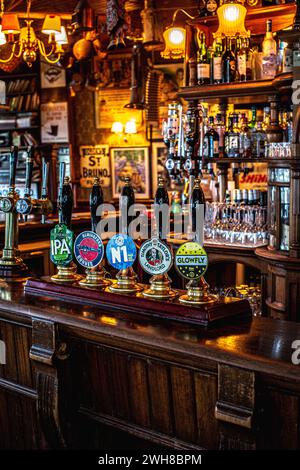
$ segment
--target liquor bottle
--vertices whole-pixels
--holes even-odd
[[[249,38],[244,38],[243,40],[245,51],[246,49],[246,80],[252,80],[253,78],[253,72],[252,68],[253,64],[253,50],[254,49],[250,48],[250,42]]]
[[[228,116],[228,124],[224,134],[224,148],[223,152],[225,154],[222,156],[227,157],[228,157],[229,149],[229,133],[232,129],[232,116]]]
[[[265,36],[262,45],[262,79],[273,79],[276,73],[277,63],[277,47],[276,42],[273,37],[272,28],[272,20],[267,20],[267,28]]]
[[[248,121],[245,114],[243,112],[241,119],[241,129],[239,137],[240,155],[241,157],[245,158],[249,158],[251,155],[251,132],[248,126]]]
[[[251,130],[256,128],[256,109],[255,107],[251,107],[251,119],[248,124],[248,126]]]
[[[200,85],[205,84],[209,84],[210,82],[210,65],[209,60],[207,55],[206,38],[205,33],[201,33],[201,44],[197,54],[197,72],[198,84]]]
[[[212,58],[213,79],[214,83],[218,84],[222,82],[222,42],[220,38],[217,38],[215,44],[214,50]]]
[[[265,145],[267,140],[266,138],[266,134],[262,128],[262,124],[259,120],[257,123],[257,128],[252,132],[251,141],[251,153],[253,157],[262,158],[265,156]]]
[[[204,142],[203,146],[204,148],[204,157],[215,158],[219,156],[219,135],[214,128],[214,119],[211,115],[211,117],[209,117],[209,128],[204,137]]]
[[[300,41],[298,40],[296,40],[293,45],[293,67],[300,67]]]
[[[282,68],[282,73],[287,73],[292,72],[293,68],[293,54],[292,47],[288,44],[287,44],[283,51]]]
[[[234,82],[236,78],[236,59],[234,54],[232,50],[232,47],[231,38],[226,37],[226,48],[224,54],[223,52],[222,61],[223,82],[226,83]]]
[[[244,41],[243,43],[241,38],[238,36],[236,41],[237,47],[236,51],[237,67],[237,75],[239,80],[244,82],[247,78],[246,74],[247,72],[246,68],[247,62],[247,52]]]
[[[210,82],[208,83],[212,84],[214,83],[213,66],[213,47],[211,46],[207,48],[207,58],[209,65],[210,71],[209,69]]]
[[[228,132],[227,139],[228,137],[228,147],[227,156],[230,158],[236,158],[240,157],[240,140],[239,138],[240,134],[240,130],[238,124],[238,116],[239,115],[235,114],[232,117],[232,125]]]
[[[223,156],[224,148],[225,131],[225,127],[224,123],[222,119],[222,114],[219,114],[219,112],[216,116],[216,122],[215,129],[219,136],[219,151],[220,157]]]

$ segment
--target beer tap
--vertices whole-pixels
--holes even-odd
[[[33,215],[41,214],[42,218],[41,222],[45,224],[46,217],[52,210],[52,204],[48,197],[48,193],[47,189],[48,183],[48,175],[49,163],[42,159],[42,183],[41,198],[37,199],[32,198],[32,193],[31,189],[34,155],[34,147],[30,146],[27,150],[26,165],[25,188],[23,198],[19,198],[16,203],[16,212],[23,216],[26,222],[29,214],[35,214]]]
[[[133,240],[128,235],[128,228],[133,217],[130,213],[130,209],[135,202],[135,196],[130,177],[125,177],[125,183],[120,196],[120,238],[122,239],[122,243],[130,242],[134,244]],[[131,264],[129,267],[124,267],[124,269],[120,269],[116,276],[116,282],[115,282],[107,288],[109,292],[118,293],[135,293],[142,290],[142,286],[137,282],[137,276]]]
[[[21,282],[28,278],[28,268],[20,257],[18,246],[18,215],[16,210],[16,206],[19,199],[19,195],[15,187],[16,173],[18,158],[18,147],[11,147],[9,170],[9,186],[8,195],[0,197],[0,210],[5,213],[5,241],[2,256],[0,259],[0,277],[4,279],[7,282]]]
[[[204,220],[199,220],[200,217],[205,215],[205,197],[200,184],[200,178],[195,178],[194,185],[191,195],[190,202],[190,215],[191,225],[194,236],[193,241],[183,244],[177,251],[176,256],[177,268],[183,277],[189,280],[187,287],[187,294],[180,296],[179,301],[184,304],[199,305],[215,302],[217,297],[208,293],[209,286],[205,280],[203,274],[205,273],[207,265],[207,255],[203,247],[203,232]],[[181,264],[180,260],[182,248],[185,255],[185,262]],[[203,213],[199,209],[202,204],[204,207]]]
[[[97,235],[97,227],[101,219],[101,214],[98,213],[99,208],[104,202],[102,189],[99,178],[97,176],[94,180],[92,188],[90,195],[90,204],[91,226],[91,230]],[[83,287],[99,287],[97,288],[106,287],[112,283],[107,279],[105,279],[105,270],[103,266],[103,261],[101,261],[99,265],[93,268],[86,269],[86,278],[80,281],[79,284]],[[102,241],[101,246],[103,247]]]
[[[59,182],[58,199],[59,222],[51,232],[51,259],[58,268],[58,273],[52,276],[51,279],[53,282],[65,284],[66,283],[73,283],[81,279],[81,276],[77,274],[77,268],[73,260],[73,254],[74,234],[71,228],[71,224],[73,205],[73,194],[69,176],[65,176],[65,163],[61,162],[59,172],[60,178]]]
[[[177,291],[171,289],[171,280],[167,272],[171,268],[173,259],[172,252],[166,242],[169,213],[169,196],[163,178],[159,176],[158,181],[158,186],[154,200],[154,215],[156,223],[156,233],[158,236],[146,241],[141,247],[140,252],[140,263],[142,267],[148,274],[152,274],[150,281],[150,287],[143,291],[141,295],[147,298],[164,300],[171,299],[177,296]]]

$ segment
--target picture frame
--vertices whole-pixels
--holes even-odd
[[[130,176],[132,179],[132,183],[135,190],[135,199],[145,199],[150,197],[150,179],[149,156],[149,147],[119,147],[110,149],[112,182],[112,197],[115,199],[119,197],[124,184],[123,179],[124,181],[125,176]]]
[[[168,157],[168,149],[164,142],[160,141],[161,142],[152,142],[152,180],[153,197],[157,189],[158,176],[162,176],[167,182],[167,189],[169,189],[169,176],[165,166],[165,162]]]

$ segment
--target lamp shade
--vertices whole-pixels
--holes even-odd
[[[0,46],[6,44],[6,37],[2,30],[2,26],[0,24]]]
[[[20,27],[18,17],[16,14],[5,13],[2,18],[2,32],[6,34],[19,34],[20,32]]]
[[[185,46],[186,32],[184,28],[178,27],[169,27],[164,31],[163,36],[165,44],[165,49],[161,52],[161,56],[166,59],[179,59],[185,57]]]
[[[63,27],[62,25],[61,30],[58,34],[56,31],[55,36],[55,40],[57,44],[61,45],[68,44],[68,40],[66,30],[64,26]]]
[[[134,119],[130,119],[130,120],[126,122],[125,127],[125,133],[128,134],[133,134],[137,133],[137,127],[136,120]]]
[[[56,15],[47,15],[45,18],[42,29],[42,33],[50,35],[50,34],[54,34],[62,32],[61,31],[61,20],[60,16]]]
[[[123,131],[123,124],[120,122],[114,121],[111,130],[112,133],[122,133]]]
[[[235,37],[237,33],[242,37],[249,37],[251,33],[247,31],[245,27],[245,18],[247,13],[247,9],[244,5],[233,0],[229,0],[228,2],[224,3],[217,9],[217,13],[219,22],[219,26],[217,31],[214,35],[214,37],[220,37],[224,36],[229,37]]]

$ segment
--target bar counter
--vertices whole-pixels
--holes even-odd
[[[98,308],[63,302],[49,298],[24,295],[22,286],[12,288],[3,284],[0,290],[0,338],[6,345],[6,365],[0,365],[0,448],[64,448],[125,449],[140,448],[211,449],[296,449],[300,443],[300,365],[292,365],[292,343],[300,338],[300,324],[265,318],[255,318],[218,326],[210,330],[188,327],[161,320],[138,320],[129,313],[121,310],[115,314],[104,308]]]

